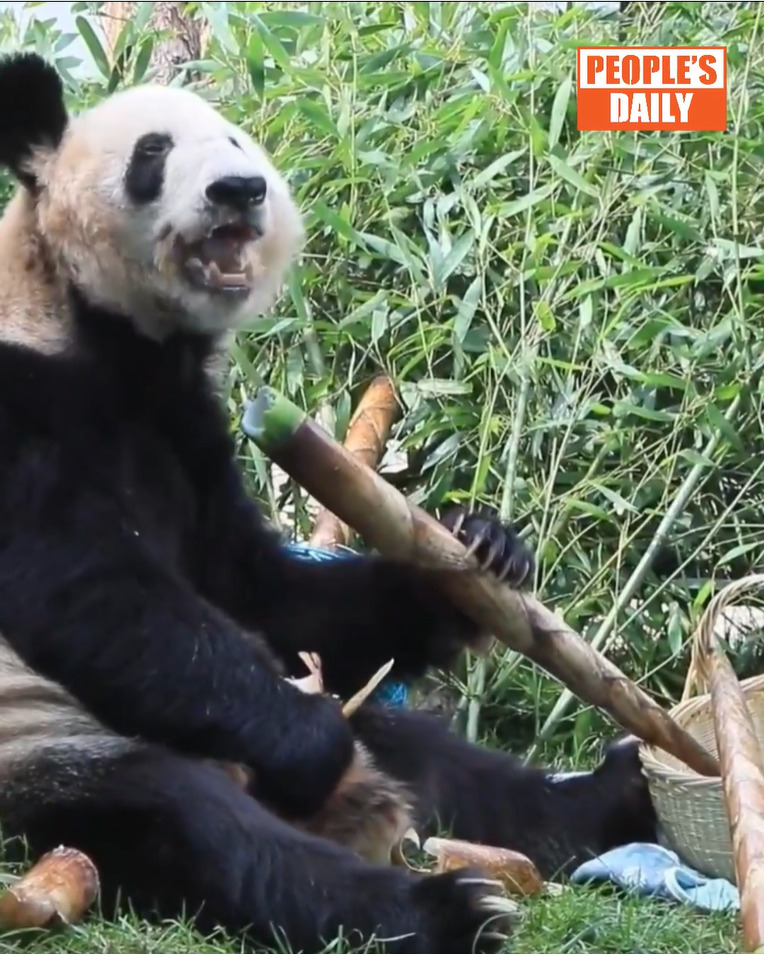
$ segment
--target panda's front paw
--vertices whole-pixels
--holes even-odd
[[[441,522],[476,558],[482,569],[492,573],[501,581],[514,588],[519,588],[533,577],[535,570],[534,555],[511,526],[503,524],[496,513],[485,508],[478,512],[470,512],[461,506],[451,506],[441,517]]]
[[[400,951],[416,950],[417,954],[498,954],[507,945],[519,916],[519,910],[515,902],[505,896],[498,882],[486,877],[483,871],[465,869],[426,877],[419,880],[412,892],[419,917],[416,948],[401,946]]]

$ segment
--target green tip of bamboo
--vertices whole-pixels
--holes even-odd
[[[283,395],[270,387],[264,386],[258,390],[255,397],[246,407],[241,424],[241,428],[245,435],[252,440],[267,454],[293,435],[304,421],[306,416],[305,412]]]

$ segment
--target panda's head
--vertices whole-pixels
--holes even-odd
[[[52,267],[53,281],[72,283],[90,303],[128,315],[146,333],[159,338],[179,329],[219,335],[268,309],[280,291],[287,270],[302,242],[302,224],[287,186],[262,150],[243,132],[192,91],[141,85],[114,95],[74,118],[67,115],[60,78],[54,69],[35,54],[18,54],[0,61],[0,162],[13,171],[23,187],[21,199]]]

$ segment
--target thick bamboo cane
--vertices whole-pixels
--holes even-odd
[[[743,578],[722,589],[709,604],[700,622],[696,637],[694,658],[701,680],[707,682],[710,692],[716,740],[720,758],[724,800],[730,826],[737,884],[740,894],[744,950],[764,954],[764,763],[749,710],[734,670],[714,632],[715,623],[725,608],[746,592],[764,587],[764,573]]]
[[[413,504],[375,472],[358,461],[289,400],[269,387],[262,387],[245,411],[241,429],[282,469],[382,553],[435,570],[450,598],[485,630],[510,647],[528,657],[569,687],[579,698],[608,712],[617,722],[643,740],[664,749],[702,775],[719,776],[717,760],[605,657],[596,652],[558,616],[532,596],[515,592],[482,572],[463,546],[442,525]]]

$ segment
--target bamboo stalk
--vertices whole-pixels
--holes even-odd
[[[394,387],[389,377],[383,375],[374,379],[362,396],[349,424],[344,446],[346,450],[367,466],[376,469],[382,457],[398,408]],[[308,542],[313,546],[331,548],[349,546],[352,530],[328,508],[322,507],[316,518],[314,530]]]
[[[431,569],[456,605],[473,618],[478,625],[555,676],[583,700],[608,712],[617,722],[643,740],[664,749],[702,775],[719,776],[717,760],[613,664],[590,647],[563,620],[530,595],[517,593],[490,576],[480,572],[473,557],[443,526],[408,500],[374,471],[367,468],[315,424],[289,400],[269,387],[262,387],[246,409],[241,426],[246,435],[313,496],[340,517],[382,553]]]
[[[744,578],[722,589],[709,604],[700,622],[694,648],[698,673],[709,685],[716,740],[719,753],[725,806],[730,825],[737,885],[739,890],[744,949],[759,954],[764,953],[764,765],[753,722],[735,672],[714,631],[718,616],[734,599],[746,591],[764,586],[764,574]]]
[[[660,523],[640,560],[619,594],[613,606],[589,642],[594,649],[607,651],[612,640],[616,622],[623,609],[637,592],[674,524],[695,492],[708,468],[704,460],[692,467]],[[539,741],[549,737],[558,723],[563,718],[573,699],[570,690],[564,690],[539,731]],[[700,453],[705,460],[711,460],[724,431],[716,430]],[[735,419],[741,400],[738,394],[725,411],[724,418],[728,423]],[[538,746],[538,741],[530,751],[531,758]]]

